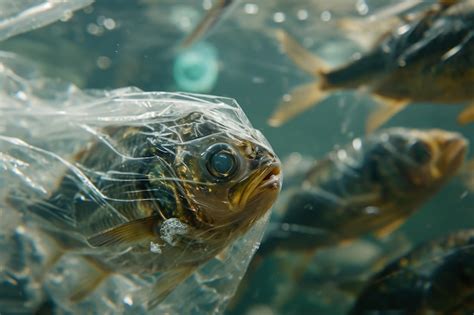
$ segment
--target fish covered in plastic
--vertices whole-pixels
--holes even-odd
[[[140,293],[144,303],[151,307],[159,303],[180,283],[204,263],[220,254],[238,237],[244,234],[269,210],[280,192],[280,162],[263,135],[252,127],[239,107],[232,100],[185,94],[145,93],[135,89],[125,89],[109,92],[88,94],[69,87],[65,93],[52,99],[57,101],[73,95],[82,97],[77,103],[70,101],[53,105],[45,102],[43,92],[44,84],[22,79],[4,88],[16,88],[27,85],[33,94],[25,107],[17,100],[1,103],[0,112],[5,119],[0,125],[0,148],[4,180],[12,183],[1,208],[21,213],[24,221],[47,234],[60,249],[48,262],[49,270],[65,255],[75,255],[91,265],[95,271],[85,275],[68,296],[73,303],[86,299],[109,275],[128,274],[141,276],[161,274],[150,293]]]
[[[371,232],[382,236],[391,232],[399,226],[450,179],[456,174],[464,162],[468,144],[466,139],[460,134],[438,129],[425,130],[398,128],[391,128],[374,133],[363,138],[355,138],[351,143],[328,154],[326,158],[316,162],[308,170],[302,184],[291,192],[278,224],[279,228],[272,230],[264,240],[257,254],[263,256],[278,249],[291,250],[309,250],[324,246],[329,246],[349,241]]]
[[[384,314],[455,315],[465,315],[472,314],[474,303],[474,230],[462,230],[450,234],[442,238],[419,245],[407,254],[391,262],[369,280],[367,284],[358,297],[349,314],[354,315]]]
[[[393,31],[382,36],[377,42],[374,48],[361,57],[335,69],[329,69],[322,60],[308,51],[283,30],[277,30],[277,37],[284,50],[299,68],[316,77],[317,81],[302,85],[293,90],[287,100],[282,102],[269,120],[270,125],[278,126],[312,106],[317,104],[335,90],[346,89],[367,89],[378,101],[378,105],[367,121],[367,131],[373,131],[411,103],[426,102],[442,104],[470,104],[458,115],[458,122],[464,124],[474,120],[474,91],[471,87],[474,83],[474,0],[463,1],[441,1],[423,13],[402,19],[403,23]]]

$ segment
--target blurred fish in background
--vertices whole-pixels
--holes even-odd
[[[334,89],[365,89],[380,100],[380,108],[372,113],[367,123],[367,131],[373,131],[410,103],[418,102],[449,103],[471,103],[474,98],[473,90],[469,87],[474,85],[473,70],[474,41],[473,37],[474,1],[441,1],[437,5],[423,13],[414,17],[406,17],[406,21],[377,40],[376,46],[366,54],[342,67],[332,70],[318,57],[313,55],[282,30],[277,31],[276,36],[282,45],[283,49],[300,69],[318,78],[318,82],[303,85],[294,89],[291,93],[289,99],[281,104],[268,122],[272,125],[277,126],[308,108],[322,101]],[[474,105],[470,104],[458,115],[458,122],[464,124],[474,121]]]
[[[269,265],[262,262],[274,255],[280,256],[287,255],[292,257],[292,261],[287,261],[285,268],[292,285],[287,285],[289,298],[279,295],[280,301],[275,302],[279,308],[291,303],[292,295],[299,295],[298,289],[300,282],[310,265],[314,263],[314,255],[316,250],[326,247],[349,243],[371,233],[379,238],[388,236],[402,224],[431,197],[435,194],[453,177],[457,174],[464,164],[468,143],[462,135],[442,130],[423,130],[395,128],[377,132],[364,138],[355,138],[349,144],[330,153],[323,160],[313,162],[299,177],[288,189],[287,195],[278,214],[251,263],[240,289],[242,296],[237,295],[238,300],[234,302],[237,309],[236,313],[242,312],[242,306],[247,297],[257,291],[260,276]]]

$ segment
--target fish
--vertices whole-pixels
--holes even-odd
[[[278,196],[281,186],[280,161],[262,134],[246,124],[247,120],[235,107],[203,101],[195,95],[180,94],[167,99],[166,94],[142,94],[125,90],[112,98],[111,104],[99,99],[95,106],[112,106],[100,115],[92,115],[91,121],[81,121],[79,130],[88,130],[90,137],[70,159],[31,145],[22,139],[0,135],[0,141],[5,154],[17,154],[19,159],[28,157],[48,165],[59,159],[66,170],[50,193],[42,200],[26,198],[22,191],[12,192],[8,198],[11,208],[18,210],[55,240],[60,249],[47,268],[51,269],[63,255],[75,255],[89,265],[92,271],[77,284],[69,298],[71,303],[79,303],[88,297],[106,279],[113,274],[150,275],[161,275],[152,288],[145,288],[141,295],[144,303],[150,310],[160,303],[182,282],[206,262],[224,252],[232,243],[255,225],[268,211]],[[115,111],[119,111],[121,102],[131,105],[140,100],[148,102],[144,114],[116,119]],[[70,113],[70,120],[83,119],[85,114],[75,116]],[[222,112],[237,112],[235,117]],[[50,131],[55,128],[56,121],[50,124]],[[59,121],[65,112],[56,114]],[[156,101],[156,95],[164,97]],[[108,119],[103,117],[114,112]]]
[[[456,104],[468,104],[458,116],[458,123],[465,124],[474,121],[474,90],[470,88],[474,82],[474,0],[440,1],[425,12],[405,21],[394,30],[383,35],[372,49],[360,57],[340,67],[331,70],[325,62],[302,46],[290,35],[282,29],[276,30],[275,36],[290,59],[303,71],[315,77],[316,81],[297,86],[291,92],[288,98],[280,103],[267,122],[272,126],[277,127],[311,107],[318,104],[333,92],[339,90],[366,90],[372,94],[377,105],[366,121],[366,132],[371,132],[378,128],[411,103]]]
[[[188,48],[209,34],[222,20],[228,12],[232,12],[231,11],[240,0],[217,0],[213,5],[209,11],[188,36],[184,39],[180,45],[180,49],[184,49]]]
[[[362,138],[355,138],[348,144],[331,152],[324,158],[314,163],[308,170],[299,187],[292,189],[275,229],[270,230],[256,254],[261,259],[276,251],[313,251],[318,248],[332,246],[350,241],[371,233],[381,237],[388,235],[396,229],[431,197],[435,195],[463,166],[468,147],[468,141],[461,134],[439,129],[428,129],[388,128]]]
[[[383,241],[398,228],[463,168],[469,142],[459,133],[438,129],[430,129],[388,128],[359,138],[355,138],[349,143],[330,152],[320,160],[314,160],[311,165],[299,162],[305,173],[305,176],[293,170],[290,187],[285,186],[280,196],[285,198],[278,201],[275,209],[282,213],[272,221],[260,246],[253,258],[231,306],[237,308],[250,296],[258,296],[255,283],[261,282],[261,273],[266,274],[268,268],[278,271],[282,283],[278,290],[279,295],[275,307],[280,308],[290,305],[300,295],[300,288],[316,255],[323,250],[348,245],[364,237],[373,236]],[[286,175],[284,163],[283,171]]]
[[[370,278],[368,282],[361,292],[348,314],[353,315],[381,314],[458,315],[472,314],[474,298],[474,230],[469,229],[453,232],[438,239],[420,244],[409,252],[386,265],[383,269]]]

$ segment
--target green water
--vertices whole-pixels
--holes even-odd
[[[83,88],[110,89],[133,85],[148,91],[169,91],[186,90],[236,98],[256,128],[261,129],[281,158],[296,152],[318,159],[334,148],[364,134],[364,125],[368,112],[375,106],[369,95],[363,92],[338,92],[280,128],[272,128],[267,123],[268,118],[285,93],[295,86],[313,80],[310,76],[300,70],[280,51],[275,39],[268,35],[271,29],[283,27],[301,40],[306,39],[310,50],[322,51],[329,42],[337,44],[330,55],[335,55],[333,62],[339,64],[358,50],[354,44],[347,45],[345,39],[332,33],[331,26],[320,21],[325,12],[330,12],[333,17],[356,13],[356,0],[335,1],[334,8],[325,9],[325,1],[298,1],[294,4],[281,0],[270,4],[261,3],[257,14],[244,13],[250,1],[245,1],[204,41],[207,47],[199,58],[204,58],[205,66],[177,71],[175,63],[178,55],[177,46],[186,33],[188,23],[195,23],[203,13],[201,1],[113,1],[99,0],[90,8],[77,12],[72,18],[0,43],[0,49],[13,51],[36,60],[46,75],[71,81]],[[431,239],[457,229],[473,227],[474,218],[474,194],[468,192],[459,178],[455,179],[427,203],[396,232],[415,243]],[[474,138],[474,125],[458,126],[455,119],[463,106],[416,104],[409,107],[389,121],[384,127],[440,128],[460,132],[472,142]],[[188,75],[191,81],[202,77],[209,82],[188,83],[177,82],[178,75]],[[306,10],[308,18],[298,20],[301,10]],[[284,13],[285,20],[278,23],[279,17],[278,13]],[[302,296],[296,303],[307,303]],[[176,17],[184,17],[185,21],[176,21]],[[368,1],[369,6],[376,3]]]

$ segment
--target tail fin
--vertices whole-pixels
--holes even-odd
[[[290,92],[289,96],[280,103],[268,121],[268,124],[274,127],[278,127],[311,107],[317,105],[319,101],[320,101],[327,97],[328,92],[322,90],[317,82],[312,82],[312,83],[299,86]]]
[[[458,123],[463,124],[463,125],[466,124],[470,123],[474,121],[474,102],[470,104],[459,114],[458,119]]]
[[[377,102],[375,109],[371,112],[367,120],[366,125],[366,133],[368,134],[373,132],[381,126],[388,121],[394,116],[401,111],[409,104],[409,100],[402,99],[400,100],[386,98],[379,96],[374,96]]]
[[[297,42],[294,38],[282,29],[278,29],[275,33],[276,38],[279,42],[284,53],[286,53],[291,60],[302,70],[310,74],[315,76],[319,76],[322,72],[326,72],[330,67],[320,58],[309,51],[304,47]]]
[[[327,92],[323,91],[321,87],[321,83],[314,82],[296,87],[290,94],[277,108],[268,121],[269,125],[276,127],[281,126],[282,124],[313,106],[323,99],[327,97]],[[322,59],[314,55],[301,45],[287,33],[280,29],[276,31],[275,35],[283,50],[294,63],[302,70],[316,77],[321,77],[322,74],[327,71],[328,67]]]

